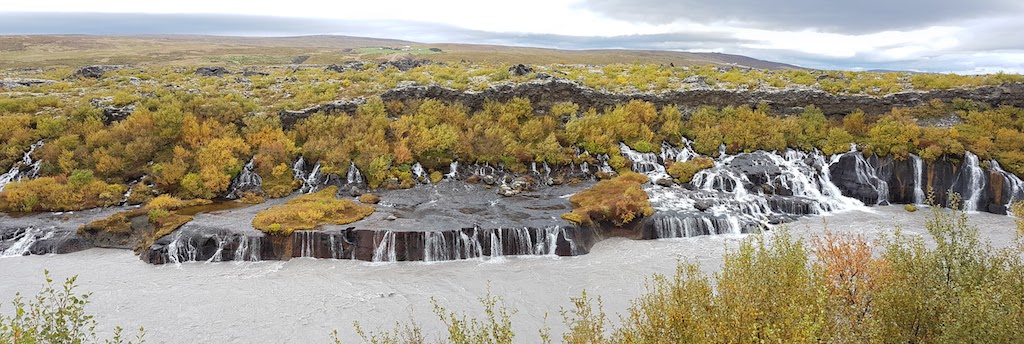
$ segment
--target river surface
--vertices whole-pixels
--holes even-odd
[[[386,328],[414,317],[431,337],[445,329],[432,311],[431,298],[451,310],[464,311],[474,317],[483,314],[478,299],[488,291],[503,298],[508,307],[517,311],[513,318],[517,342],[538,342],[537,330],[546,322],[557,339],[564,330],[558,308],[571,306],[569,300],[586,288],[589,295],[601,297],[609,318],[616,322],[632,300],[643,292],[645,280],[653,274],[673,274],[677,261],[698,262],[707,274],[720,270],[722,253],[735,248],[745,235],[723,235],[688,238],[642,241],[613,238],[598,243],[588,255],[573,257],[516,257],[431,263],[371,263],[354,261],[299,258],[288,261],[202,263],[156,266],[146,264],[126,250],[92,249],[73,254],[0,258],[0,312],[11,313],[10,301],[16,292],[33,296],[43,281],[43,270],[47,268],[57,280],[78,274],[79,291],[94,293],[87,310],[100,321],[100,334],[107,334],[114,325],[130,328],[145,327],[148,343],[222,342],[241,343],[328,343],[332,330],[338,330],[344,342],[359,342],[352,325],[356,320],[367,330]],[[923,226],[931,212],[927,209],[910,214],[898,205],[805,218],[789,225],[796,237],[811,238],[827,226],[830,230],[863,234],[876,240],[899,224],[906,234],[927,236]],[[1006,246],[1013,241],[1013,217],[980,213],[970,214],[971,223],[981,229],[982,236],[997,246]]]

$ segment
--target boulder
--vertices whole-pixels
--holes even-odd
[[[109,68],[108,66],[94,65],[88,66],[81,67],[75,71],[74,75],[79,77],[86,78],[90,78],[97,79],[102,77]]]
[[[524,76],[535,71],[530,67],[523,64],[518,64],[509,68],[509,73],[516,76]]]
[[[670,179],[668,178],[660,178],[655,181],[655,184],[664,187],[671,187],[677,184]]]
[[[212,76],[221,77],[222,75],[231,73],[225,68],[223,67],[198,67],[195,72],[196,75],[205,76]]]

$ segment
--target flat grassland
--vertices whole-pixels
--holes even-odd
[[[442,62],[472,61],[477,63],[574,64],[591,64],[632,63],[655,64],[740,66],[761,69],[794,69],[798,67],[735,55],[712,53],[695,53],[668,51],[604,50],[565,50],[487,45],[455,44],[428,44],[396,40],[339,36],[263,37],[244,37],[177,35],[0,35],[0,68],[30,68],[73,67],[95,64],[118,64],[160,66],[215,65],[234,66],[287,64],[299,58],[306,64],[330,64],[353,60],[393,60],[411,57],[427,58]]]

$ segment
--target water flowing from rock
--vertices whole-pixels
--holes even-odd
[[[353,162],[350,162],[350,166],[346,178],[346,182],[349,184],[358,184],[363,183],[364,180],[362,174]]]
[[[430,180],[429,176],[419,162],[417,162],[411,166],[411,171],[417,183],[429,184]]]
[[[254,156],[248,162],[236,178],[232,182],[227,198],[232,199],[240,198],[242,193],[258,190],[262,187],[262,177],[255,171]]]
[[[913,160],[914,170],[914,204],[924,204],[926,201],[926,196],[924,190],[924,184],[923,180],[924,170],[924,166],[923,159],[916,155],[911,155],[911,159]]]
[[[29,150],[23,154],[22,159],[14,164],[8,172],[0,175],[0,192],[2,192],[5,186],[11,182],[20,180],[25,177],[34,178],[38,176],[40,167],[42,161],[34,161],[31,155],[36,149],[44,145],[43,139],[30,146]],[[28,169],[27,173],[23,173],[26,168]]]
[[[395,232],[389,230],[387,231],[378,231],[375,237],[379,234],[382,234],[373,253],[372,262],[396,262],[397,260]]]
[[[445,178],[450,180],[454,180],[457,178],[458,174],[458,161],[452,161],[449,168],[449,172],[445,175]]]
[[[984,191],[984,181],[983,170],[979,165],[979,160],[978,156],[970,152],[965,152],[963,171],[966,173],[967,183],[965,186],[965,191],[963,209],[969,211],[978,211],[980,200]]]

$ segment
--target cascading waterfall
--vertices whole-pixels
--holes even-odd
[[[923,159],[916,155],[911,155],[914,167],[914,204],[924,204],[926,200],[926,196],[924,190],[923,173]]]
[[[22,159],[14,164],[8,172],[0,175],[0,191],[1,193],[6,185],[13,181],[20,181],[26,174],[22,174],[22,169],[26,167],[30,167],[30,171],[26,175],[30,178],[38,176],[39,171],[42,161],[34,161],[30,155],[38,148],[44,145],[44,141],[40,140],[30,146],[29,150],[23,154]]]
[[[241,196],[240,191],[247,189],[260,188],[262,185],[262,178],[259,174],[255,172],[254,157],[247,162],[247,163],[239,174],[232,183],[228,198],[237,198]]]
[[[500,228],[490,231],[490,257],[499,257],[503,255],[503,248],[504,246],[502,241]]]
[[[315,257],[315,237],[317,233],[312,231],[297,231],[293,232],[299,243],[300,253],[300,257]]]
[[[411,168],[412,173],[415,178],[416,182],[427,184],[431,183],[428,175],[420,163],[416,162]]]
[[[122,205],[126,204],[133,193],[135,188],[138,184],[143,183],[147,176],[144,175],[137,180],[131,183],[130,184],[127,191],[125,193],[122,198],[122,201],[119,203]]]
[[[451,180],[455,180],[457,177],[458,161],[452,161],[450,165],[450,169],[448,173],[445,176],[445,178]]]
[[[234,253],[234,261],[251,261],[255,262],[261,260],[262,238],[254,236],[240,236],[238,239],[238,245]]]
[[[875,205],[887,204],[889,198],[889,187],[887,182],[878,176],[877,172],[864,157],[860,152],[852,152],[847,154],[855,158],[855,172],[858,182],[867,185],[872,185],[878,196]],[[833,157],[833,163],[838,161],[841,155],[837,155]],[[854,144],[853,148],[857,147]]]
[[[1024,182],[1017,176],[1002,169],[999,163],[994,160],[989,161],[990,170],[1001,175],[1006,183],[1011,194],[1002,198],[1006,199],[1005,207],[1019,201],[1024,201]],[[1024,214],[1017,214],[1020,215],[1024,215]]]
[[[304,158],[300,156],[292,166],[293,173],[293,177],[297,180],[305,182],[306,178],[305,165]]]
[[[39,239],[37,236],[41,230],[33,227],[28,227],[23,230],[21,236],[9,247],[0,253],[0,257],[10,257],[27,255],[30,251],[32,245],[36,243]],[[51,232],[47,234],[52,234],[52,230]]]
[[[321,163],[317,162],[314,166],[312,170],[303,182],[303,185],[301,189],[301,193],[311,193],[319,190],[321,182],[321,172],[320,174]]]
[[[715,159],[714,167],[700,171],[693,176],[687,188],[649,185],[645,187],[657,215],[650,219],[650,231],[644,235],[656,238],[686,237],[698,235],[739,234],[770,227],[772,223],[783,222],[796,216],[817,214],[863,206],[862,202],[843,196],[838,186],[832,183],[825,157],[816,151],[810,153],[788,150],[781,154],[774,152],[761,152],[729,155],[720,147],[719,157]],[[622,144],[621,149],[625,157],[633,161],[633,171],[647,175],[652,181],[668,177],[664,166],[674,161],[687,161],[699,156],[687,140],[679,148],[663,143],[661,154],[639,153]]]
[[[190,236],[183,235],[183,231],[180,230],[175,232],[174,236],[171,241],[167,246],[167,255],[170,261],[175,264],[179,264],[183,262],[192,261],[196,261],[198,256],[198,249],[192,241]]]
[[[979,165],[979,160],[978,156],[970,152],[965,152],[964,172],[968,173],[968,180],[966,194],[964,201],[964,210],[969,211],[977,211],[980,200],[983,193],[984,183],[983,170]]]
[[[372,262],[393,262],[397,261],[395,232],[389,230],[387,231],[378,231],[376,235],[382,233],[383,234],[379,241],[372,257]]]
[[[358,184],[363,182],[363,177],[360,171],[353,162],[350,162],[350,166],[346,178],[346,182],[349,184]]]

